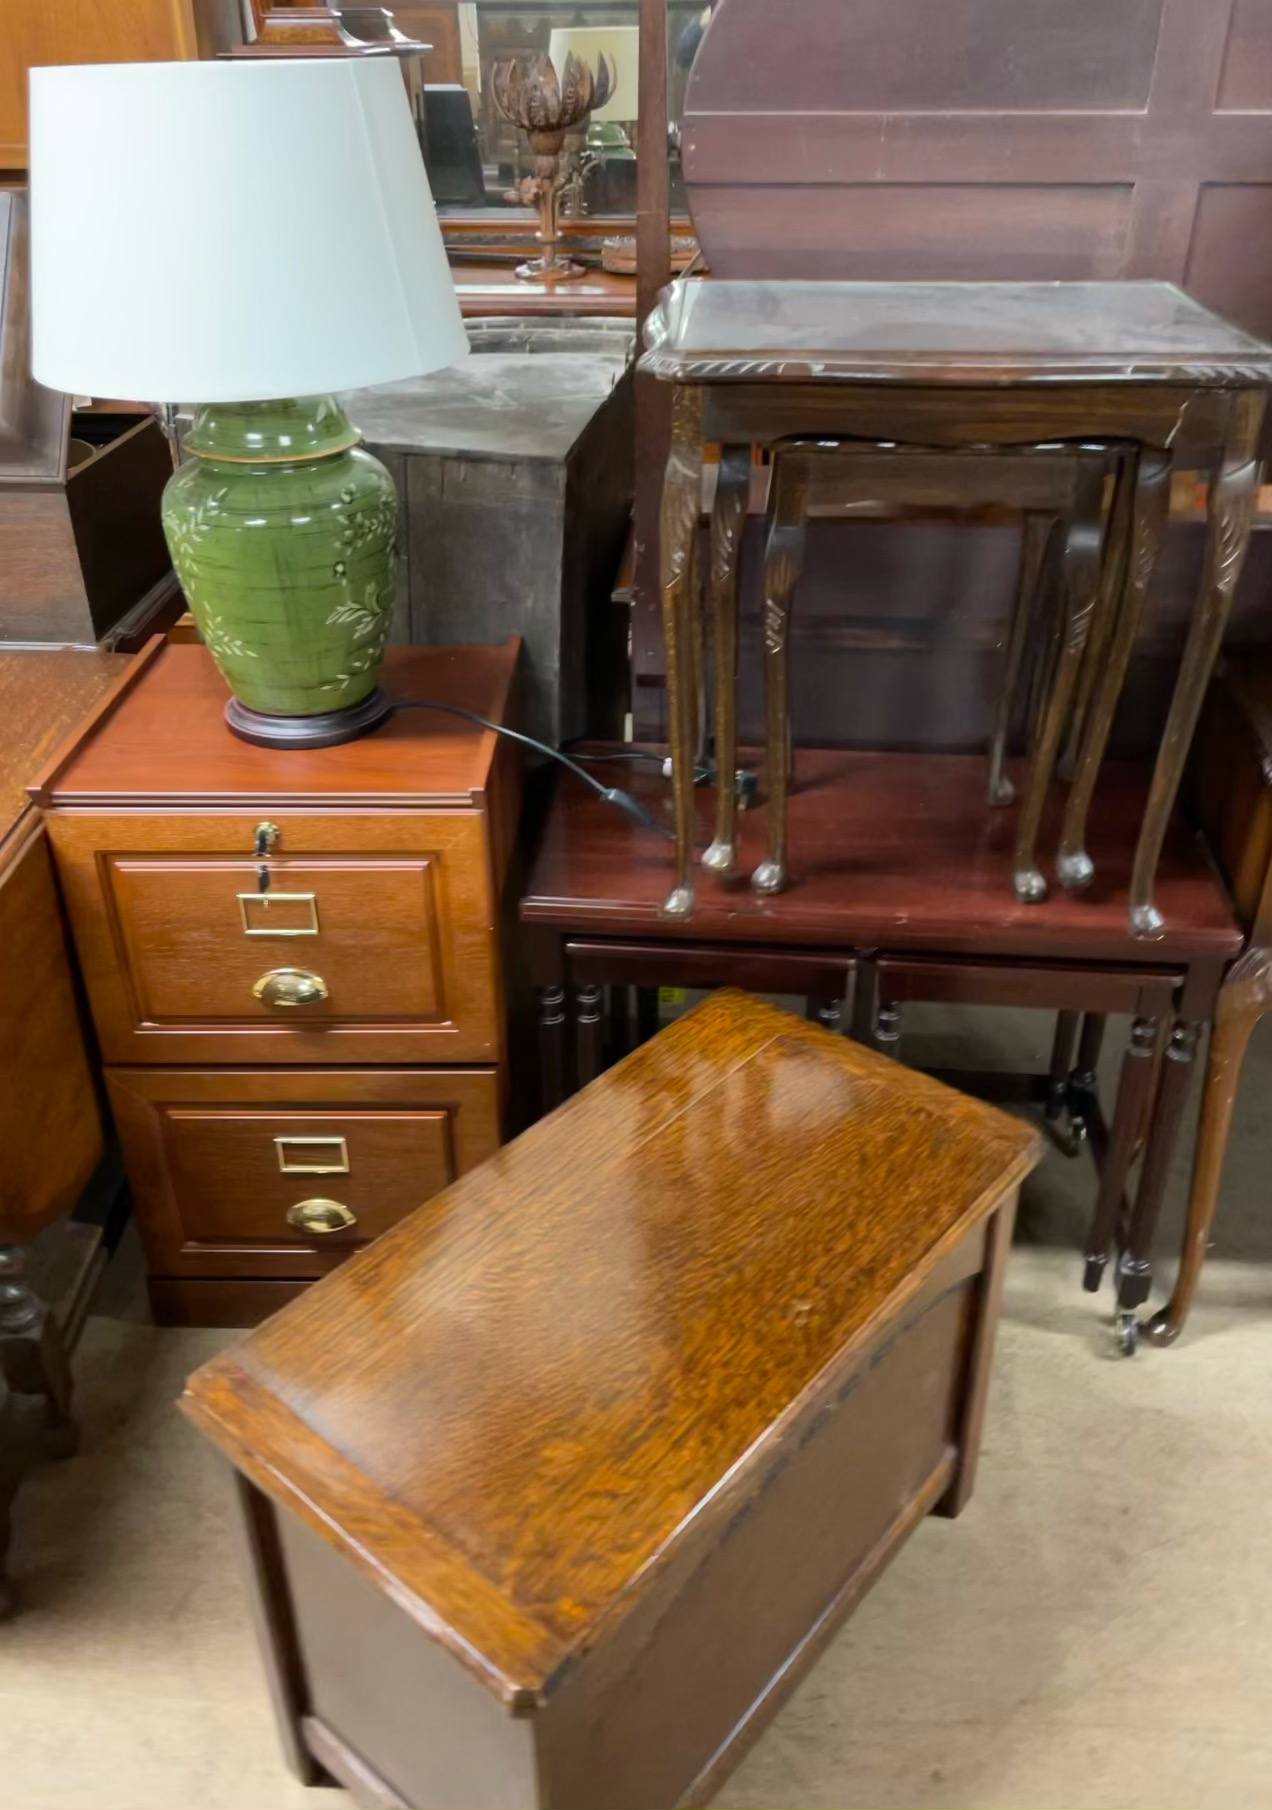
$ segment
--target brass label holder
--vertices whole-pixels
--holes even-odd
[[[293,1134],[274,1138],[280,1171],[285,1174],[348,1174],[350,1167],[346,1138],[339,1136],[308,1136]],[[304,1161],[288,1153],[321,1150],[329,1152],[328,1160]]]
[[[241,892],[236,895],[243,933],[249,937],[272,937],[281,938],[319,935],[320,930],[316,894],[312,892],[286,892],[270,890],[266,892]],[[283,905],[304,906],[308,908],[308,924],[278,926],[252,922],[253,916],[259,914],[267,917],[273,907]]]

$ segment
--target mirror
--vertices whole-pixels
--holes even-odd
[[[604,233],[632,232],[636,210],[638,0],[580,0],[575,4],[527,4],[525,0],[443,0],[429,5],[400,0],[392,7],[398,30],[433,45],[432,53],[414,64],[410,81],[417,123],[444,232],[451,250],[484,261],[521,258],[538,220],[524,187],[532,172],[532,157],[525,134],[502,117],[492,99],[491,71],[498,64],[543,53],[563,62],[567,51],[594,64],[602,53],[614,72],[613,97],[567,145],[560,228],[571,239],[571,256],[598,262]],[[678,151],[678,127],[689,69],[709,8],[705,0],[667,0],[670,144],[673,214],[685,215]]]

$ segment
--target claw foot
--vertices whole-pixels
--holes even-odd
[[[1153,1314],[1143,1325],[1143,1335],[1152,1345],[1162,1348],[1171,1346],[1179,1338],[1182,1328],[1171,1320],[1168,1308],[1162,1308]]]
[[[736,875],[736,848],[734,844],[719,840],[713,840],[702,855],[701,866],[720,879],[730,879]]]
[[[753,872],[751,878],[751,887],[758,893],[767,895],[779,893],[785,889],[787,884],[787,871],[784,863],[776,860],[766,859],[759,864]]]
[[[666,918],[687,919],[693,912],[695,899],[693,887],[687,884],[677,886],[671,891],[663,903],[660,915]]]
[[[1088,886],[1094,877],[1094,865],[1089,855],[1082,849],[1062,851],[1057,858],[1056,865],[1057,878],[1062,886],[1068,890],[1076,890]]]
[[[1132,908],[1130,915],[1130,926],[1133,935],[1146,940],[1156,940],[1162,937],[1165,927],[1165,920],[1155,906],[1150,903]]]

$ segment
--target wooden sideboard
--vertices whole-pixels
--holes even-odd
[[[33,65],[180,59],[210,55],[242,40],[238,0],[127,0],[127,4],[103,4],[101,0],[4,0],[3,45],[0,57],[0,170],[24,170],[27,163],[27,73]]]
[[[47,759],[115,680],[127,661],[121,656],[64,650],[5,650],[0,658],[0,1368],[10,1391],[44,1397],[52,1451],[67,1451],[73,1441],[67,1349],[87,1300],[99,1238],[93,1229],[58,1224],[75,1204],[103,1154],[103,1131],[93,1055],[88,1047],[45,830],[23,787],[32,767]],[[4,1576],[9,1500],[26,1455],[8,1440],[0,1459],[0,1615],[13,1600]]]
[[[299,752],[256,748],[233,737],[222,720],[226,689],[203,647],[152,642],[109,709],[38,783],[100,1043],[146,1252],[154,1310],[160,1321],[244,1325],[272,1310],[498,1147],[506,1070],[504,997],[497,924],[517,812],[515,754],[494,733],[431,711],[401,711],[375,734],[337,748]],[[394,697],[443,700],[501,721],[510,710],[520,643],[500,647],[391,650],[385,683]]]

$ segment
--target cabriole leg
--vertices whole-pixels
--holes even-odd
[[[1083,736],[1105,664],[1108,647],[1127,582],[1129,549],[1132,527],[1138,448],[1116,447],[1112,461],[1113,488],[1105,535],[1099,600],[1079,678],[1062,755],[1058,763],[1058,776],[1067,782],[1072,779],[1078,763]]]
[[[702,857],[702,865],[723,879],[733,876],[737,852],[737,801],[735,779],[737,764],[736,700],[738,628],[738,567],[749,492],[751,463],[749,447],[725,447],[722,452],[710,531],[710,584],[713,634],[714,726],[717,795],[715,836]]]
[[[1089,810],[1144,610],[1166,523],[1170,489],[1170,458],[1167,454],[1148,449],[1140,457],[1135,483],[1131,554],[1123,594],[1114,604],[1114,629],[1096,684],[1083,732],[1076,767],[1064,817],[1057,863],[1057,878],[1067,889],[1088,885],[1095,870],[1085,846]]]
[[[1117,1305],[1124,1351],[1134,1350],[1134,1335],[1128,1339],[1127,1319],[1147,1300],[1152,1280],[1152,1247],[1170,1164],[1192,1075],[1200,1028],[1197,1024],[1179,1024],[1174,1028],[1163,1062],[1161,1079],[1126,1245],[1119,1255]]]
[[[1207,1062],[1201,1113],[1191,1179],[1186,1227],[1177,1277],[1169,1303],[1149,1319],[1144,1330],[1151,1343],[1164,1346],[1175,1342],[1184,1328],[1206,1258],[1218,1198],[1242,1064],[1253,1028],[1272,1006],[1272,951],[1253,947],[1233,967],[1219,995]]]
[[[1114,1238],[1141,1117],[1153,1075],[1153,1053],[1159,1020],[1142,1016],[1133,1022],[1130,1040],[1124,1057],[1113,1121],[1101,1173],[1096,1209],[1088,1238],[1083,1285],[1089,1292],[1098,1289]]]
[[[1233,403],[1222,467],[1211,485],[1205,565],[1201,587],[1158,756],[1135,856],[1130,893],[1131,933],[1147,938],[1160,938],[1165,924],[1152,898],[1158,862],[1204,696],[1222,640],[1249,543],[1259,471],[1257,452],[1265,404],[1263,392],[1243,392]]]
[[[784,890],[788,877],[788,798],[790,787],[791,735],[789,713],[789,626],[791,597],[803,566],[806,531],[808,472],[804,458],[776,453],[764,574],[764,640],[766,724],[766,770],[768,801],[768,847],[766,857],[753,871],[751,883],[756,891],[768,895]]]
[[[1002,682],[989,754],[988,801],[992,806],[1004,806],[1013,802],[1016,790],[1005,770],[1007,746],[1014,721],[1021,706],[1019,692],[1030,631],[1044,602],[1041,583],[1047,544],[1055,523],[1053,517],[1032,513],[1025,516],[1022,526],[1021,552],[1017,586],[1009,627]]]
[[[665,916],[688,917],[693,909],[694,766],[697,743],[698,688],[695,617],[698,609],[695,575],[695,547],[701,508],[702,445],[701,440],[702,397],[696,386],[677,386],[673,396],[672,442],[664,482],[660,521],[660,553],[669,739],[671,753],[675,831],[675,878],[662,908]]]
[[[1036,845],[1063,730],[1067,721],[1098,595],[1101,577],[1103,462],[1088,456],[1081,461],[1074,511],[1066,533],[1063,558],[1064,610],[1063,633],[1039,736],[1030,765],[1026,792],[1020,815],[1014,859],[1014,889],[1021,902],[1039,902],[1047,897],[1047,885],[1037,864]]]

